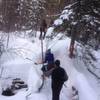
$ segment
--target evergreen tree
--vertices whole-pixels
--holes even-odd
[[[72,12],[69,16],[68,14],[68,18],[63,20],[64,23],[60,26],[56,26],[56,29],[61,29],[59,30],[67,31],[68,34],[66,35],[71,36],[71,41],[76,41],[75,40],[79,41],[85,45],[87,44],[91,46],[96,49],[100,48],[99,47],[100,41],[100,8],[100,4],[99,0],[71,0],[70,6],[65,7],[65,11],[66,9],[69,13],[70,11]],[[73,43],[75,42],[71,42]]]
[[[22,30],[30,29],[35,28],[36,24],[38,24],[37,21],[40,20],[41,16],[45,13],[43,12],[44,10],[44,2],[45,4],[44,0],[40,1],[42,0],[2,0],[2,2],[0,4],[0,9],[1,7],[0,14],[0,25],[2,26],[2,30],[7,31]]]

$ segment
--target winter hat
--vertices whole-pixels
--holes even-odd
[[[56,60],[55,63],[56,66],[60,66],[60,60]]]

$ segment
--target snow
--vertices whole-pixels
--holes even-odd
[[[28,93],[29,95],[32,91],[33,93],[38,91],[38,88],[36,87],[40,87],[42,83],[42,81],[41,77],[42,73],[41,70],[37,70],[36,67],[40,67],[35,65],[33,66],[35,67],[30,68],[28,79]]]
[[[62,19],[58,19],[54,21],[54,25],[56,25],[57,26],[62,24],[63,22],[63,20]]]
[[[63,9],[63,11],[58,19],[54,21],[54,25],[57,26],[61,25],[62,23],[63,25],[63,20],[67,19],[68,21],[69,19],[69,17],[72,13],[73,12],[71,8],[70,10],[66,8],[64,11]]]
[[[98,27],[99,32],[100,31],[100,27]]]
[[[65,9],[70,8],[71,8],[72,4],[69,4],[69,5],[65,7]]]
[[[30,30],[25,33],[23,32],[18,32],[21,34],[17,35],[13,35],[11,34],[8,48],[3,54],[0,60],[0,100],[47,100],[51,100],[52,96],[51,85],[51,79],[50,77],[45,79],[44,85],[42,90],[40,91],[42,92],[38,92],[38,90],[42,83],[42,76],[41,78],[42,73],[41,69],[42,65],[41,64],[37,65],[34,64],[34,62],[41,62],[41,41],[37,38],[39,38],[40,32],[37,32],[37,37],[33,38],[34,37],[24,37],[32,31]],[[61,67],[65,69],[67,73],[69,78],[67,82],[64,83],[60,96],[60,100],[78,100],[73,98],[79,98],[79,100],[100,100],[100,86],[97,85],[98,82],[96,78],[88,72],[86,67],[83,62],[81,56],[82,54],[81,49],[83,48],[79,47],[77,48],[78,52],[80,58],[76,58],[72,59],[69,58],[69,51],[70,39],[67,37],[63,38],[59,40],[60,37],[63,37],[62,32],[61,34],[59,33],[54,39],[50,40],[47,39],[43,40],[44,46],[44,54],[46,49],[51,48],[53,53],[54,53],[55,59],[60,59],[61,63]],[[1,95],[3,89],[5,89],[10,86],[11,86],[13,78],[14,79],[16,78],[21,78],[28,86],[28,88],[21,90],[17,91],[15,95],[13,96],[5,96]],[[69,20],[69,15],[70,17],[72,13],[73,15],[73,10],[69,8],[73,5],[70,5],[65,7],[65,8],[58,19],[54,21],[54,23],[52,27],[48,28],[46,36],[47,37],[52,35],[55,27],[61,25],[65,19]],[[97,62],[93,62],[94,65],[95,63],[96,68],[99,68],[100,62],[100,51],[92,51],[92,52],[97,60]],[[74,97],[73,96],[72,86],[73,86],[78,90],[78,94]],[[86,15],[82,18],[88,21],[86,22],[91,21],[92,16]],[[99,71],[98,69],[94,71],[100,74],[100,70]],[[73,24],[73,25],[78,23],[75,22],[71,23]],[[0,36],[2,37],[1,35],[4,33],[0,32]],[[98,23],[100,23],[96,20],[93,21]],[[4,41],[7,38],[3,37]],[[100,27],[97,28],[100,30]],[[96,9],[95,12],[97,12]],[[90,23],[93,24],[93,22]]]
[[[34,100],[32,99],[37,100],[48,100],[47,96],[44,94],[35,93],[33,94],[29,97],[30,100]]]
[[[28,85],[28,89],[20,90],[13,96],[11,96],[9,97],[0,95],[0,100],[27,100],[51,100],[52,96],[51,89],[51,80],[50,78],[46,78],[43,88],[41,92],[38,92],[38,90],[42,83],[42,79],[41,76],[42,74],[41,69],[42,65],[41,64],[37,65],[34,64],[34,62],[41,60],[41,41],[37,38],[39,37],[34,38],[34,43],[31,43],[29,40],[13,36],[14,37],[10,39],[10,44],[8,50],[2,55],[1,62],[1,68],[3,68],[3,72],[1,78],[1,87],[4,88],[8,87],[8,85],[11,85],[12,79],[19,78],[20,78],[25,81]],[[79,95],[79,100],[98,100],[98,95],[96,92],[95,88],[96,88],[95,84],[91,84],[90,79],[93,83],[93,76],[86,74],[86,69],[82,70],[81,70],[80,66],[85,66],[80,62],[76,63],[76,59],[70,59],[68,55],[69,55],[69,51],[68,50],[70,42],[70,39],[68,38],[67,37],[61,40],[57,40],[63,35],[61,34],[58,35],[58,36],[48,43],[49,44],[48,48],[51,48],[53,53],[54,53],[55,59],[60,59],[61,61],[61,66],[65,69],[68,74],[69,78],[67,82],[63,83],[67,86],[63,86],[60,97],[61,100],[71,100],[72,98],[72,86],[75,86],[78,91]],[[50,34],[53,30],[53,28],[51,28],[48,30],[48,34]],[[45,49],[46,43],[44,43],[48,41],[44,40],[43,39],[44,45],[44,51]],[[89,79],[86,75],[89,75],[90,77]],[[15,52],[10,52],[13,51]],[[25,59],[28,58],[30,59]],[[26,96],[29,95],[28,97]]]
[[[51,28],[48,28],[46,35],[47,36],[49,36],[53,33],[54,27],[49,27]]]
[[[60,18],[64,20],[65,19],[69,20],[69,16],[71,15],[73,11],[71,10],[66,9],[65,11],[64,9],[60,17]]]
[[[96,94],[93,89],[92,89],[87,81],[87,80],[84,76],[83,74],[78,74],[77,78],[77,82],[76,80],[77,84],[76,82],[79,93],[79,100],[99,100],[96,98],[98,98]]]
[[[0,96],[0,100],[26,100],[26,96],[25,92],[18,92],[16,95],[8,97],[4,96]]]
[[[97,15],[99,12],[99,10],[98,12],[95,8],[94,11]]]
[[[100,59],[100,50],[96,51],[92,51],[92,52],[94,55],[96,59]]]
[[[77,22],[73,22],[70,24],[75,25],[77,24]]]

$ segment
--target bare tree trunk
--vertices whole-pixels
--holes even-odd
[[[70,58],[74,57],[74,46],[77,34],[76,27],[77,26],[73,26],[71,34],[71,40],[69,49],[69,53],[70,51],[69,56]]]
[[[6,48],[8,48],[9,44],[10,33],[8,31],[7,43]]]

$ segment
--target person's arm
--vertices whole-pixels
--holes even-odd
[[[55,68],[51,68],[50,70],[45,72],[45,74],[44,72],[45,76],[50,76]]]
[[[46,54],[44,61],[35,62],[35,64],[38,64],[47,63],[48,58]]]
[[[45,59],[44,59],[43,63],[46,63],[48,59],[47,55],[45,55]]]
[[[44,63],[42,61],[41,62],[37,62],[33,63],[36,65]]]

